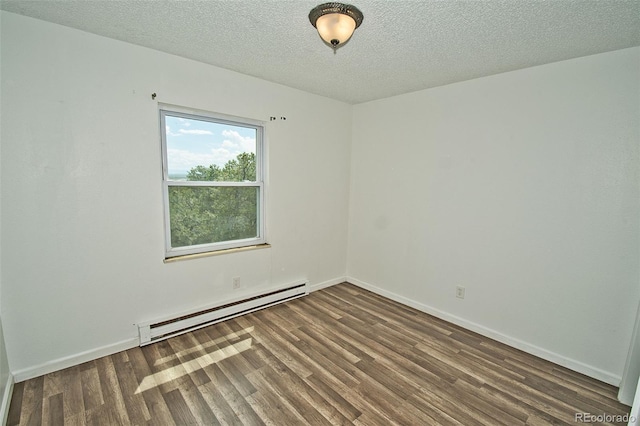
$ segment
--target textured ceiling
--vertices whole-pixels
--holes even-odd
[[[308,11],[323,1],[274,1],[270,0],[142,1],[65,1],[0,0],[0,9],[25,15],[196,60],[350,103],[357,103],[537,65],[640,45],[640,0],[521,0],[455,1],[351,0],[364,14],[364,21],[351,40],[334,54],[320,39],[308,20]]]

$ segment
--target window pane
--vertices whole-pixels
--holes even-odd
[[[168,175],[170,181],[223,181],[234,182],[247,181],[256,182],[256,144],[257,130],[254,128],[170,115],[165,115],[165,126]]]
[[[258,237],[258,223],[257,216],[259,187],[196,187],[170,186],[169,191],[171,246],[176,247],[213,243],[250,238]]]

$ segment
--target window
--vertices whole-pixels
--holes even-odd
[[[265,243],[264,232],[263,127],[259,122],[171,108],[161,107],[160,114],[163,157],[163,179],[166,239],[166,258],[260,244]]]

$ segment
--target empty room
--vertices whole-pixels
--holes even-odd
[[[330,425],[474,425],[635,424],[640,413],[640,149],[640,0],[360,1],[351,4],[285,0],[169,1],[0,0],[0,425]]]

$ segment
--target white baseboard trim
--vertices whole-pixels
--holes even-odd
[[[4,426],[7,423],[9,407],[13,391],[14,379],[13,375],[9,372],[7,379],[4,389],[3,397],[0,406],[0,425]]]
[[[119,352],[130,349],[139,345],[139,338],[132,338],[76,354],[54,360],[35,366],[16,371],[13,374],[15,382],[20,382],[77,365]]]
[[[334,279],[319,283],[311,285],[310,288],[310,292],[318,291],[319,290],[339,284],[343,282],[347,281],[347,277],[343,276],[344,277],[339,277]]]
[[[523,351],[572,370],[596,379],[614,386],[619,386],[621,382],[622,377],[553,352],[547,350],[481,325],[445,312],[440,310],[370,284],[349,276],[345,280],[357,286],[434,316],[512,347]]]

